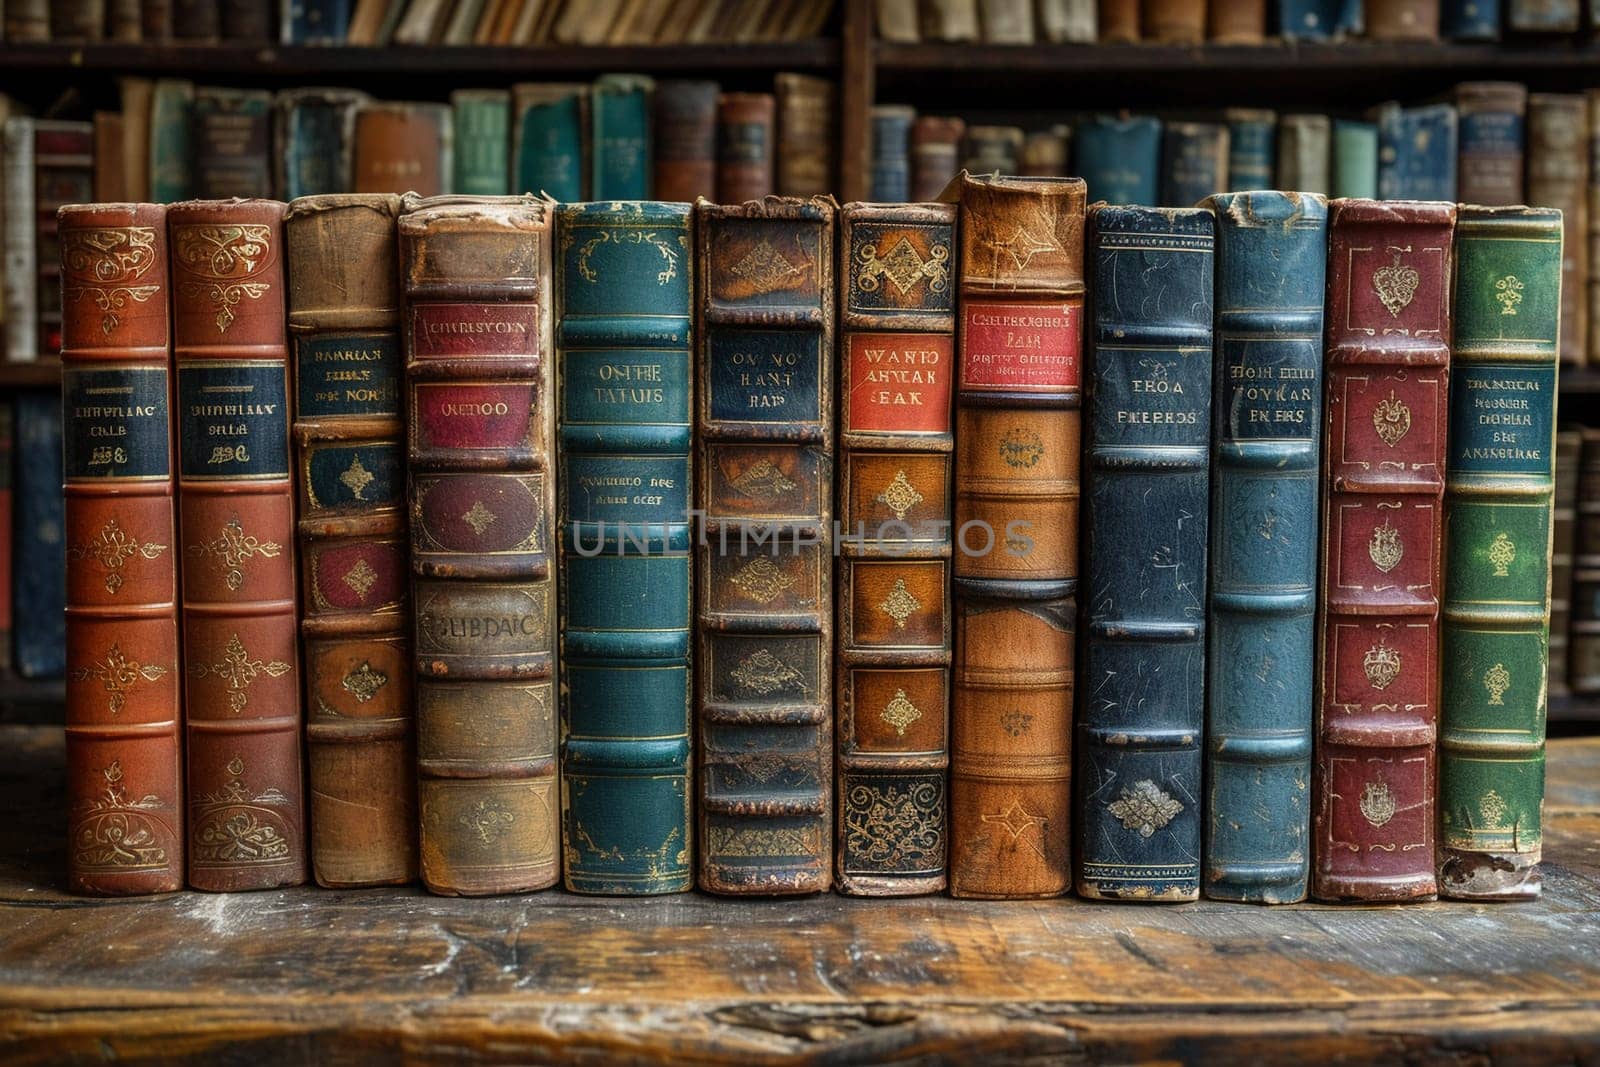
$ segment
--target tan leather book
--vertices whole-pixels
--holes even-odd
[[[948,592],[951,544],[951,368],[954,361],[954,290],[951,279],[957,209],[949,204],[847,204],[841,211],[839,466],[837,514],[850,539],[842,541],[837,565],[837,885],[846,894],[896,896],[943,890],[947,880],[946,787],[951,623]]]
[[[1066,177],[1070,127],[1061,126],[1051,130],[1033,131],[1027,134],[1019,155],[1019,174],[1029,177]]]
[[[978,0],[922,0],[922,37],[930,41],[957,42],[969,42],[981,39],[978,11]]]
[[[1206,0],[1141,0],[1141,37],[1147,41],[1166,44],[1192,44],[1204,41],[1206,30]]]
[[[1264,41],[1267,28],[1267,0],[1212,0],[1207,7],[1207,36],[1212,43],[1223,44],[1258,44]]]
[[[957,117],[935,116],[919,116],[912,125],[909,148],[911,175],[911,202],[926,202],[937,200],[944,189],[960,170],[960,153],[966,127],[964,121]]]
[[[409,632],[409,555],[406,527],[396,235],[400,198],[387,194],[330,194],[293,200],[285,220],[289,326],[297,394],[293,432],[297,451],[298,521],[301,573],[301,634],[306,680],[310,857],[315,881],[329,888],[404,883],[416,878],[417,864],[412,684]]]
[[[1084,297],[1083,251],[1086,187],[1082,180],[964,176],[960,185],[960,298],[956,411],[954,580],[955,622],[950,765],[951,892],[958,897],[1042,897],[1063,894],[1071,883],[1071,755],[1081,422],[1080,385]]]
[[[774,155],[775,100],[772,94],[735,92],[722,94],[719,99],[718,130],[717,200],[725,205],[760,199],[773,193],[775,188]]]
[[[1439,0],[1365,0],[1364,13],[1366,36],[1375,40],[1420,41],[1435,41],[1439,39],[1440,16]]]
[[[1527,171],[1525,193],[1529,206],[1559,208],[1563,213],[1563,246],[1559,359],[1564,364],[1582,364],[1588,357],[1588,321],[1589,247],[1590,119],[1588,98],[1580,94],[1530,93],[1527,100],[1526,138]]]
[[[453,162],[450,107],[441,104],[375,102],[361,105],[356,111],[353,144],[354,192],[399,194],[412,191],[427,197],[446,191]]]
[[[774,78],[776,121],[775,185],[778,195],[805,197],[832,193],[835,188],[835,89],[832,79],[794,73],[778,73]]]
[[[150,200],[150,126],[153,83],[148,78],[124,77],[119,80],[123,121],[122,158],[124,195],[131,202],[140,203]]]
[[[1032,44],[1035,39],[1034,16],[1032,0],[979,0],[978,6],[983,40],[990,44]]]
[[[559,873],[555,702],[556,592],[554,538],[551,214],[536,198],[408,197],[399,224],[408,419],[420,868],[426,888],[448,896],[530,891],[554,885]]]
[[[120,113],[96,111],[93,116],[94,140],[93,152],[94,160],[93,187],[95,200],[100,203],[120,203],[129,201],[125,183],[126,176],[124,158],[125,133],[124,118]]]
[[[1116,44],[1138,42],[1141,37],[1141,27],[1140,0],[1099,0],[1098,11],[1099,42],[1103,44],[1111,43]]]
[[[879,40],[904,43],[914,43],[920,40],[919,20],[916,0],[876,0],[874,9],[876,33]]]

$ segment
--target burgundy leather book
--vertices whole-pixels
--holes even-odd
[[[763,199],[775,191],[774,155],[775,99],[771,93],[723,93],[719,99],[718,128],[717,200],[725,205]]]
[[[691,80],[664,80],[657,82],[653,100],[654,114],[654,198],[663,201],[692,203],[697,197],[715,195],[717,155],[717,120],[719,87],[716,82]]]
[[[149,204],[66,206],[59,213],[63,309],[63,403],[67,593],[67,647],[68,885],[76,893],[115,895],[172,891],[183,887],[183,835],[176,535],[170,410],[171,360],[165,207]]]
[[[1447,203],[1347,200],[1331,202],[1327,311],[1322,586],[1319,644],[1313,896],[1329,900],[1403,901],[1435,897],[1436,747],[1443,481],[1451,334],[1450,283],[1455,206]]]
[[[298,884],[306,879],[301,752],[301,691],[296,628],[294,505],[289,449],[289,411],[282,202],[267,200],[187,201],[168,208],[175,362],[177,369],[180,534],[182,576],[190,886],[226,892]]]

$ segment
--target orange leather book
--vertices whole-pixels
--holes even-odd
[[[959,897],[1042,897],[1062,894],[1070,887],[1071,752],[1081,436],[1080,386],[1084,291],[1083,254],[1086,188],[1082,180],[964,176],[960,188],[960,300],[956,406],[954,590],[955,620],[950,764],[951,892]]]
[[[63,406],[67,591],[67,647],[68,885],[76,893],[115,895],[172,891],[183,887],[183,837],[176,525],[172,453],[170,295],[164,206],[118,204],[64,207],[59,213],[63,307]]]
[[[1141,0],[1141,35],[1144,40],[1155,43],[1174,44],[1199,43],[1205,39],[1207,21],[1206,0]]]
[[[764,93],[723,93],[719,99],[718,116],[717,199],[719,203],[734,204],[760,199],[775,192],[774,157],[775,121],[776,106],[773,95]]]
[[[311,864],[317,883],[332,887],[403,883],[416,877],[415,783],[409,617],[409,551],[406,530],[396,230],[400,199],[389,194],[331,194],[293,200],[285,222],[288,277],[288,317],[296,379],[295,438],[306,702]]]
[[[167,209],[177,386],[189,845],[188,878],[193,888],[226,891],[300,884],[306,876],[300,735],[302,720],[296,620],[293,482],[290,463],[282,202],[267,200],[187,201]]]
[[[1137,43],[1141,37],[1140,20],[1140,0],[1098,0],[1098,43]]]
[[[354,193],[397,193],[414,192],[423,197],[447,192],[452,168],[451,112],[447,105],[428,103],[371,103],[362,105],[356,112],[353,140]]]
[[[1267,23],[1267,0],[1213,0],[1207,7],[1207,36],[1213,43],[1226,44],[1259,44],[1265,39]]]

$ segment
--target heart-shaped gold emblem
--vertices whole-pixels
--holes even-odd
[[[1393,264],[1382,267],[1374,272],[1372,280],[1375,289],[1384,305],[1394,318],[1412,302],[1421,278],[1415,269],[1400,263],[1400,252],[1395,252]]]

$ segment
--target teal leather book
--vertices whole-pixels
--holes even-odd
[[[505,90],[484,89],[480,90],[459,90],[451,94],[453,145],[453,192],[466,195],[490,196],[508,194],[510,181],[510,127],[511,95]]]
[[[1225,114],[1229,133],[1228,188],[1241,191],[1271,189],[1274,184],[1277,116],[1272,110],[1242,109],[1229,109]]]
[[[597,79],[591,94],[592,119],[593,183],[592,199],[596,201],[619,200],[647,200],[651,194],[652,164],[650,119],[654,81],[645,75],[609,74]]]
[[[1163,131],[1163,166],[1161,196],[1162,206],[1192,208],[1207,196],[1228,189],[1229,145],[1229,128],[1223,124],[1196,122],[1167,122]]]
[[[306,196],[342,192],[352,187],[352,138],[355,109],[370,98],[365,93],[343,89],[315,89],[283,90],[274,99],[276,118],[276,176],[278,197],[286,201]]]
[[[1444,896],[1468,899],[1530,898],[1539,895],[1546,714],[1554,439],[1562,230],[1561,212],[1543,208],[1463,207],[1458,214],[1454,303],[1455,323],[1445,504],[1445,577],[1441,627],[1441,673],[1439,890]]]
[[[689,506],[692,428],[690,207],[684,204],[609,202],[565,205],[558,214],[559,504],[561,538],[561,679],[564,884],[574,892],[640,894],[687,891],[693,884],[690,761],[692,599]]]
[[[1089,202],[1103,201],[1113,204],[1154,206],[1158,203],[1162,130],[1160,119],[1146,116],[1093,115],[1077,125],[1073,134],[1074,166],[1086,183]]]
[[[514,193],[545,194],[560,202],[579,202],[588,198],[587,143],[588,85],[534,83],[513,86],[513,157],[515,168]]]
[[[1211,592],[1208,626],[1204,893],[1214,899],[1269,903],[1295,903],[1306,896],[1310,864],[1310,782],[1312,753],[1324,288],[1327,251],[1327,205],[1321,195],[1257,190],[1214,197],[1208,202],[1217,215],[1215,413],[1212,444]]]
[[[150,189],[152,201],[158,203],[171,203],[189,199],[193,186],[191,143],[191,115],[194,99],[194,86],[191,82],[175,79],[158,79],[152,92],[150,127]]]
[[[1332,136],[1332,197],[1374,199],[1378,194],[1378,131],[1375,124],[1350,120],[1334,120]]]

